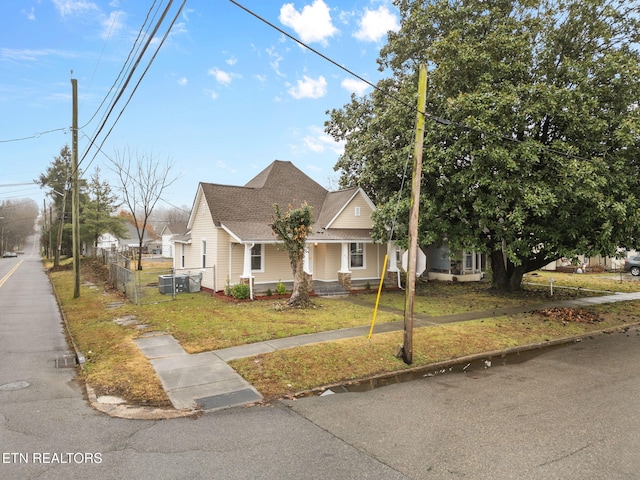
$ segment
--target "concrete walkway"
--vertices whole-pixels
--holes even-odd
[[[262,399],[260,393],[229,366],[226,361],[272,352],[278,350],[334,340],[364,336],[369,333],[370,326],[357,327],[277,339],[191,355],[186,353],[172,335],[149,333],[135,340],[142,353],[149,359],[161,381],[175,409],[192,409],[213,410],[254,403]],[[472,320],[519,313],[545,308],[564,307],[583,307],[600,304],[634,300],[640,300],[640,292],[635,293],[619,293],[596,297],[587,297],[555,302],[549,302],[523,307],[515,307],[434,317],[414,314],[414,326],[418,327]],[[374,333],[381,333],[402,330],[404,326],[403,322],[392,322],[375,325]],[[344,297],[345,300],[359,303],[357,297]]]

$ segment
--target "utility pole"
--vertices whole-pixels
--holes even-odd
[[[43,223],[44,227],[43,229],[43,233],[48,233],[47,224],[47,214],[46,203],[46,199],[43,199]],[[44,249],[45,258],[49,258],[48,246],[45,239],[45,241],[41,243],[43,243],[43,251]]]
[[[404,328],[403,361],[407,364],[412,364],[414,309],[415,289],[417,265],[418,229],[420,193],[422,170],[422,159],[424,136],[427,81],[427,70],[424,64],[419,67],[418,99],[412,180],[409,226],[409,241],[405,299]]]
[[[80,295],[80,249],[79,226],[79,208],[78,153],[78,134],[77,79],[71,78],[72,90],[72,237],[74,281],[74,293],[73,298],[78,298]]]

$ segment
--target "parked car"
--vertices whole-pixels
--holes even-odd
[[[6,251],[3,255],[3,258],[8,258],[17,257],[17,253],[13,252]]]
[[[634,276],[640,276],[640,255],[625,259],[624,267],[624,271],[629,272]]]

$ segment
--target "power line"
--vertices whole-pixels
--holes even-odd
[[[183,1],[156,50],[136,84],[113,124],[103,139],[98,150],[102,147],[118,122],[147,72],[151,66],[169,34],[172,28],[179,16],[187,0]],[[134,71],[140,62],[146,50],[158,31],[168,12],[174,0],[170,0],[157,23],[153,31],[145,45],[143,50],[139,55],[133,69],[127,79],[125,84],[121,89],[109,112],[110,115],[132,77]],[[106,126],[106,118],[98,132],[91,141],[78,166],[79,167],[85,159],[91,148],[95,143],[100,132]],[[97,150],[89,163],[88,168],[95,159],[98,153]]]
[[[368,80],[349,69],[280,28],[246,7],[242,5],[235,0],[228,0],[232,3],[285,36],[337,67],[361,81],[365,83],[385,96],[412,110],[417,113],[417,108],[385,90],[382,89]],[[520,140],[507,135],[484,130],[461,123],[424,112],[418,112],[428,119],[439,124],[446,126],[454,126],[461,129],[487,135],[513,143],[526,144],[531,144],[526,140]],[[592,160],[571,153],[558,150],[536,142],[531,145],[551,153],[588,162]]]
[[[147,12],[145,19],[139,30],[136,38],[133,43],[125,61],[123,64],[121,69],[103,100],[90,119],[82,126],[80,128],[84,128],[92,122],[107,100],[120,80],[128,65],[134,52],[138,49],[139,41],[142,36],[144,28],[147,23],[157,1],[155,0]]]
[[[12,142],[23,141],[38,138],[43,135],[55,132],[61,131],[65,131],[69,128],[67,127],[61,127],[63,128],[58,128],[40,132],[34,134],[30,136],[17,138],[0,140],[0,143],[7,143]]]

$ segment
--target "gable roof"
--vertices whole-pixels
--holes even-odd
[[[184,235],[187,231],[187,222],[175,222],[173,223],[169,223],[164,226],[161,231],[161,235]]]
[[[312,213],[314,220],[314,230],[308,239],[312,240],[315,230],[325,228],[349,199],[353,197],[358,187],[336,192],[330,192],[309,177],[290,162],[277,160],[272,163],[244,186],[233,186],[209,183],[200,183],[197,198],[202,195],[208,205],[214,225],[223,228],[237,240],[261,242],[276,241],[270,225],[274,214],[274,204],[278,204],[285,212],[289,206],[296,208],[305,203],[312,207]],[[370,232],[359,231],[358,237],[369,236]],[[193,220],[189,220],[189,228]]]

